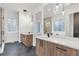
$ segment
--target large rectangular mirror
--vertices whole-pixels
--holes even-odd
[[[47,33],[51,33],[52,31],[52,17],[48,17],[44,19],[44,33],[46,34]]]
[[[47,5],[44,7],[44,31],[45,35],[47,33],[52,33],[52,22],[53,10],[53,5],[55,5],[51,3]]]

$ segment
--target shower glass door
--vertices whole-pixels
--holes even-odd
[[[0,7],[0,47],[2,43],[2,9]]]

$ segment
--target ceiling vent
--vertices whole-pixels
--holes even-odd
[[[26,8],[25,10],[24,8],[23,12],[27,12]]]

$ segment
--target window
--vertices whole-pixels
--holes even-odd
[[[37,22],[37,32],[40,33],[40,22]]]
[[[16,28],[17,24],[16,26],[16,19],[12,18],[8,18],[7,25],[8,29],[7,27],[8,32],[16,32],[17,31]]]
[[[56,20],[54,23],[54,31],[64,31],[64,20]]]

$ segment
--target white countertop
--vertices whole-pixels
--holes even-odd
[[[51,42],[59,44],[72,48],[79,50],[79,38],[68,37],[64,36],[53,36],[48,38],[48,37],[43,35],[41,36],[37,36],[38,39],[39,37],[39,39]]]
[[[32,35],[34,33],[20,33],[23,34],[28,35]]]

